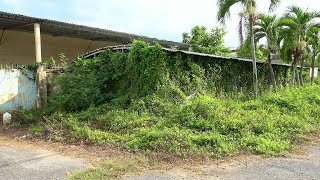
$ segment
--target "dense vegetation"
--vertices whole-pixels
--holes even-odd
[[[61,76],[57,78],[58,91],[51,95],[48,107],[40,111],[22,113],[23,118],[28,121],[37,120],[42,116],[44,120],[31,127],[30,131],[32,135],[60,141],[83,141],[88,143],[107,144],[121,147],[130,151],[139,152],[166,153],[182,156],[200,155],[217,157],[234,155],[243,151],[272,155],[280,155],[296,146],[296,141],[313,132],[319,133],[320,101],[320,85],[306,85],[308,75],[302,68],[298,69],[298,64],[315,66],[319,57],[319,24],[314,23],[314,19],[320,16],[318,12],[308,12],[294,6],[288,8],[287,12],[279,19],[275,16],[263,15],[256,12],[256,1],[219,0],[218,20],[223,23],[230,13],[230,8],[235,4],[241,4],[243,9],[239,32],[241,41],[238,57],[252,57],[253,61],[242,61],[224,58],[214,58],[189,55],[178,52],[165,52],[160,45],[151,46],[145,42],[135,41],[129,51],[121,52],[108,50],[93,59],[79,59]],[[229,56],[230,52],[223,44],[224,29],[214,28],[209,33],[205,27],[196,26],[189,33],[183,33],[183,42],[191,45],[190,51]],[[292,67],[271,64],[273,55],[279,55],[283,62],[291,63]],[[272,0],[270,9],[274,8],[280,1]],[[267,43],[259,47],[258,42],[265,38]],[[262,60],[267,60],[267,63],[255,62],[257,57]],[[247,30],[246,38],[243,37],[243,29]],[[264,95],[258,96],[258,89]],[[257,97],[252,99],[252,92]]]
[[[71,68],[70,72],[65,74],[58,79],[60,90],[57,95],[52,98],[53,107],[70,112],[84,110],[91,105],[100,105],[106,103],[110,103],[116,106],[127,107],[134,101],[141,98],[152,95],[162,98],[174,103],[183,103],[189,98],[198,94],[209,94],[215,97],[231,96],[241,94],[251,96],[252,83],[250,80],[252,76],[251,67],[251,62],[245,61],[239,61],[231,59],[224,59],[196,56],[179,53],[167,53],[159,45],[151,46],[144,42],[136,41],[133,45],[129,52],[113,52],[108,50],[97,57],[93,59],[78,59]],[[267,64],[262,64],[258,66],[259,72],[260,90],[267,93],[270,89],[270,81]],[[289,67],[285,66],[275,66],[277,82],[282,86],[286,86],[289,80]]]
[[[277,86],[272,65],[271,66],[272,54],[280,55],[282,62],[292,63],[292,86],[296,84],[299,86],[304,84],[302,70],[298,71],[297,67],[299,63],[303,66],[307,60],[314,66],[316,58],[319,58],[319,46],[320,26],[315,19],[320,18],[320,12],[304,10],[296,6],[289,7],[282,17],[278,19],[276,16],[270,15],[263,15],[256,11],[258,4],[256,0],[218,0],[217,4],[219,9],[217,13],[217,19],[224,24],[226,18],[230,17],[230,11],[232,6],[239,5],[242,7],[242,12],[240,12],[239,33],[240,45],[239,56],[251,56],[253,63],[253,73],[254,95],[258,96],[258,85],[259,87],[256,59],[262,47],[257,45],[261,37],[266,39],[264,54],[267,54],[270,72],[270,77],[273,82],[274,91],[277,87]],[[280,0],[270,0],[270,5],[269,12],[272,12],[280,2]],[[247,31],[245,44],[243,33],[245,29]]]
[[[231,96],[232,91],[240,92],[235,82],[246,84],[252,76],[247,74],[252,71],[246,66],[251,66],[251,62],[241,62],[233,61],[232,66],[236,67],[232,73],[231,62],[220,60],[212,61],[187,58],[179,54],[166,54],[159,45],[151,46],[143,42],[136,42],[128,53],[107,51],[95,59],[79,60],[64,74],[57,79],[59,90],[52,96],[47,109],[43,110],[36,116],[25,113],[24,118],[28,120],[38,119],[37,116],[45,116],[45,121],[34,125],[30,130],[31,134],[48,138],[52,140],[75,141],[84,141],[88,143],[105,143],[112,145],[119,146],[131,151],[145,152],[168,153],[183,156],[199,155],[219,157],[227,155],[233,155],[241,151],[247,151],[272,155],[279,155],[292,148],[295,144],[295,140],[309,132],[318,130],[319,126],[320,106],[320,86],[306,86],[302,88],[290,89],[284,87],[277,93],[267,94],[254,100],[244,95]],[[223,72],[229,75],[236,74],[236,76],[227,76],[224,80],[223,73],[213,68],[221,69],[226,68]],[[288,73],[285,68],[284,75],[280,73],[281,77]]]

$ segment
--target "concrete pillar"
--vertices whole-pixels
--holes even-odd
[[[38,99],[37,100],[37,106],[38,108],[43,107],[47,105],[47,89],[46,74],[46,70],[45,66],[41,64],[42,60],[41,49],[41,38],[40,25],[39,23],[35,23],[34,26],[35,44],[35,48],[36,62],[39,66],[37,70],[37,94]]]
[[[41,47],[41,38],[40,25],[39,23],[35,23],[34,26],[35,43],[35,47],[36,61],[37,63],[41,63],[42,62]]]

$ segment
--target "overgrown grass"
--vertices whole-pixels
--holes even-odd
[[[320,104],[320,86],[307,86],[300,88],[284,89],[277,93],[267,94],[255,100],[245,100],[219,99],[205,95],[199,95],[194,99],[185,104],[174,104],[153,96],[141,99],[128,108],[113,108],[108,105],[90,108],[88,110],[77,113],[56,113],[47,118],[47,122],[43,124],[46,130],[38,126],[32,127],[31,132],[37,133],[41,130],[49,132],[48,137],[60,140],[62,136],[67,141],[82,141],[99,144],[106,143],[122,147],[130,151],[139,152],[168,153],[185,157],[194,155],[209,156],[213,157],[232,156],[240,152],[247,151],[254,153],[270,155],[281,155],[296,146],[295,141],[311,131],[319,132]]]
[[[114,179],[118,179],[122,176],[129,173],[135,173],[140,171],[144,168],[147,168],[151,163],[146,159],[141,157],[138,157],[124,161],[117,160],[113,160],[105,161],[101,162],[94,167],[86,171],[82,171],[74,173],[69,179],[72,180],[79,180],[83,179],[90,180],[103,180]]]

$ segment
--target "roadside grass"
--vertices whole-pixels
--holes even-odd
[[[86,171],[81,171],[73,173],[69,178],[71,180],[80,180],[84,179],[89,180],[103,180],[114,179],[118,179],[124,175],[130,174],[131,173],[135,173],[142,172],[144,168],[146,168],[151,165],[151,162],[147,159],[143,157],[134,157],[134,158],[122,160],[108,160],[99,162],[96,166]]]

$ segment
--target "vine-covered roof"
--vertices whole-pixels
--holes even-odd
[[[252,62],[252,60],[248,59],[239,58],[231,57],[226,57],[217,55],[200,53],[196,52],[181,50],[176,49],[172,48],[165,48],[164,46],[163,50],[167,52],[176,53],[180,52],[180,53],[188,55],[199,56],[212,58],[221,59],[231,60],[238,61],[248,62]],[[103,52],[108,49],[113,50],[129,50],[131,46],[131,44],[126,44],[128,45],[111,46],[103,47],[89,52],[85,53],[82,57],[86,59],[92,58],[97,55],[101,54]],[[289,67],[292,65],[275,62],[272,62],[272,64],[281,66],[285,66]],[[266,62],[261,61],[257,61],[258,64],[265,64]]]

